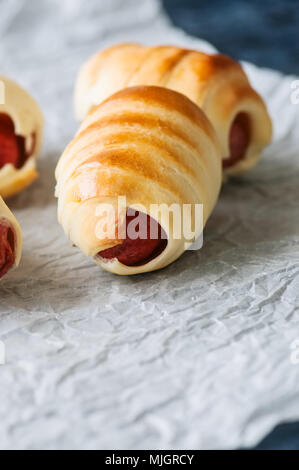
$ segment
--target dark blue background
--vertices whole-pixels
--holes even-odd
[[[239,60],[248,60],[259,65],[277,69],[286,73],[299,74],[299,0],[163,0],[165,8],[173,22],[191,34],[206,39],[215,45],[221,52],[226,53]]]
[[[283,72],[299,75],[299,0],[163,0],[165,8],[173,23],[179,26],[192,35],[206,39],[212,43],[222,52],[230,55],[239,60],[247,60],[263,67],[274,68]],[[299,423],[279,425],[256,449],[299,449]]]

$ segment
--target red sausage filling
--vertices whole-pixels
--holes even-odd
[[[98,256],[106,260],[117,258],[119,262],[127,266],[140,266],[146,264],[161,254],[168,244],[166,232],[162,228],[160,224],[148,215],[140,212],[136,212],[132,216],[128,210],[126,217],[126,238],[122,244],[100,252]],[[136,235],[134,237],[136,239],[132,239],[132,235],[135,231]],[[137,233],[140,236],[136,237]],[[146,239],[144,236],[146,233]],[[138,216],[138,221],[136,220]]]
[[[10,117],[5,114],[0,114],[0,169],[4,167],[7,164],[12,164],[16,168],[21,168],[24,164],[29,155],[26,154],[25,143],[25,138],[15,134],[14,124]]]
[[[15,260],[15,240],[14,233],[10,225],[6,222],[0,221],[0,279],[7,273],[14,264]]]
[[[229,139],[230,151],[230,157],[223,160],[223,168],[228,168],[233,166],[244,158],[250,142],[250,125],[249,116],[245,113],[239,113],[236,117],[231,127]]]

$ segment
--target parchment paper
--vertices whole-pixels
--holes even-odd
[[[45,449],[234,448],[254,445],[279,422],[299,419],[299,366],[292,361],[292,344],[299,336],[299,205],[299,105],[290,104],[291,82],[296,78],[247,65],[252,82],[267,100],[275,125],[275,142],[267,151],[261,164],[252,172],[224,186],[218,206],[206,227],[204,249],[186,253],[179,261],[163,271],[131,278],[121,278],[103,272],[69,243],[57,222],[53,172],[59,156],[78,128],[73,118],[72,97],[74,80],[80,64],[92,53],[109,44],[130,40],[151,44],[170,43],[193,46],[212,51],[214,47],[188,37],[171,26],[155,0],[63,0],[1,0],[0,53],[1,72],[17,80],[35,95],[42,107],[47,121],[44,148],[39,164],[41,177],[33,186],[8,203],[20,221],[24,235],[24,252],[20,268],[9,275],[0,285],[0,339],[6,346],[6,365],[0,367],[0,448]]]

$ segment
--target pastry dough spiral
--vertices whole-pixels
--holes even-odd
[[[0,280],[11,268],[18,266],[20,261],[22,250],[22,233],[19,225],[16,219],[6,205],[0,195]]]
[[[202,108],[214,126],[221,145],[224,171],[229,176],[252,168],[259,160],[262,149],[270,143],[272,135],[272,126],[270,118],[263,100],[251,86],[245,73],[238,63],[227,56],[218,54],[210,55],[198,51],[188,50],[170,46],[148,47],[129,43],[111,47],[92,57],[81,69],[77,82],[75,93],[75,106],[78,119],[83,120],[90,110],[112,94],[126,87],[142,85],[151,85],[162,86],[182,93]]]
[[[36,160],[42,143],[43,125],[43,117],[39,107],[35,100],[23,89],[18,84],[11,80],[0,75],[0,194],[3,198],[7,198],[21,191],[28,186],[37,178],[38,174],[36,170]]]
[[[56,170],[58,206],[58,218],[70,240],[83,251],[84,255],[91,256],[103,268],[114,273],[124,275],[141,273],[163,268],[178,258],[186,250],[186,238],[177,239],[174,235],[175,227],[167,222],[167,208],[175,204],[181,208],[186,204],[192,207],[198,204],[203,204],[203,223],[200,228],[196,228],[195,239],[199,236],[217,201],[221,184],[221,154],[215,131],[203,112],[186,97],[178,93],[165,88],[141,86],[125,89],[115,94],[93,110],[84,121],[75,138],[66,149],[59,162]],[[105,254],[117,247],[115,253],[124,246],[122,239],[109,237],[99,239],[97,235],[98,207],[105,203],[111,204],[116,215],[113,225],[118,228],[123,226],[127,209],[138,209],[142,203],[143,212],[158,223],[163,233],[167,235],[167,242],[156,256],[149,256],[145,261],[129,265],[119,261],[123,258]],[[118,215],[117,203],[118,196],[126,197],[126,208]],[[190,224],[194,225],[194,213],[192,209],[188,215]],[[152,205],[162,205],[162,210],[153,212]]]

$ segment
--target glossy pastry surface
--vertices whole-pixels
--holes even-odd
[[[102,268],[118,274],[134,274],[160,269],[175,260],[185,251],[187,244],[201,235],[203,228],[217,201],[221,184],[221,154],[215,131],[202,111],[185,96],[165,88],[141,86],[129,88],[118,92],[93,110],[84,121],[74,140],[70,143],[61,158],[56,169],[58,206],[58,216],[68,238],[88,256],[92,256]],[[193,240],[187,240],[184,234],[177,240],[175,233],[181,222],[168,223],[169,209],[173,205],[181,210],[185,205],[190,206],[187,218],[191,226],[195,224],[194,206],[203,204],[203,223],[195,228]],[[99,239],[97,235],[100,210],[103,203],[113,207],[113,217],[112,228],[116,228],[117,237],[106,236]],[[147,229],[145,237],[131,237],[128,232],[135,228],[152,228],[154,236]],[[119,211],[119,198],[125,198],[126,204]],[[119,238],[119,230],[124,231],[124,236]]]
[[[22,235],[20,227],[16,219],[6,205],[0,196],[0,279],[2,279],[10,270],[18,265],[20,261],[22,249]]]
[[[183,49],[171,46],[146,47],[136,44],[119,44],[94,55],[82,68],[77,81],[75,93],[75,103],[76,113],[79,120],[83,120],[93,107],[99,104],[113,93],[126,87],[141,85],[153,85],[162,86],[182,93],[202,108],[214,126],[221,144],[223,163],[223,167],[227,175],[234,174],[250,169],[259,161],[262,149],[270,143],[272,135],[272,127],[271,120],[263,100],[251,86],[245,73],[240,65],[229,57],[219,54],[211,55],[196,51]]]
[[[31,184],[37,178],[38,174],[36,168],[36,160],[41,147],[43,130],[43,117],[39,107],[35,100],[23,89],[18,84],[7,78],[0,75],[0,84],[2,92],[0,102],[0,194],[3,198],[7,198],[16,194]]]

